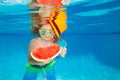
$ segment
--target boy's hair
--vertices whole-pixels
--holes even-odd
[[[32,34],[40,36],[39,33],[39,29],[41,29],[42,25],[36,25],[31,27],[31,32]]]
[[[35,35],[40,36],[39,32],[39,28],[40,30],[42,26],[46,24],[50,24],[49,21],[50,20],[44,20],[43,22],[41,15],[38,13],[31,13],[30,16],[32,24],[33,25],[30,30],[31,30],[31,33]],[[55,34],[53,42],[54,41],[55,43],[58,39],[56,35]]]
[[[33,25],[39,25],[41,21],[41,18],[38,13],[31,13],[30,15],[31,21]]]

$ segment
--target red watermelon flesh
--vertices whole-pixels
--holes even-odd
[[[56,57],[59,53],[60,49],[60,46],[56,44],[55,45],[45,48],[40,48],[42,47],[37,48],[33,51],[32,52],[31,54],[32,58],[38,61],[43,61],[49,58],[52,59]]]

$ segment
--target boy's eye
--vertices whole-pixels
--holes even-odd
[[[54,35],[54,32],[52,31],[49,32],[51,33],[49,34]]]
[[[46,34],[45,30],[39,30],[39,32],[41,35],[45,35]]]
[[[43,30],[42,29],[41,34],[45,34],[46,32],[47,31]]]

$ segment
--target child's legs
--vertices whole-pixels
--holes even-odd
[[[23,78],[23,80],[36,80],[37,78],[37,73],[32,73],[26,70],[25,74]]]
[[[54,67],[52,65],[52,67],[45,69],[43,67],[43,73],[47,79],[48,80],[56,80],[56,77]]]

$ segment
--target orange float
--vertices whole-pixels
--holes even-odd
[[[56,36],[57,36],[58,39],[60,39],[60,34],[64,32],[67,28],[66,20],[67,18],[66,12],[55,12],[51,13],[51,14],[49,22],[54,31]]]

